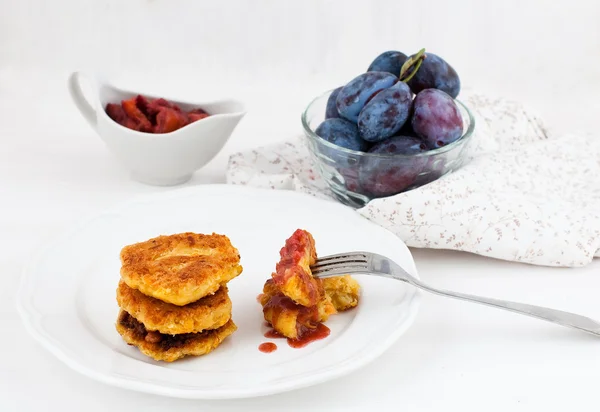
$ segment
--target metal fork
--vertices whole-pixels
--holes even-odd
[[[600,324],[590,318],[567,312],[543,307],[466,294],[438,289],[424,283],[411,275],[396,263],[384,256],[368,252],[352,252],[320,257],[311,268],[313,276],[320,278],[339,276],[347,274],[364,274],[384,277],[402,281],[421,289],[435,294],[490,306],[548,321],[567,327],[578,329],[600,337]]]

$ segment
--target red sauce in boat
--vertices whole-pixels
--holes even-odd
[[[260,344],[258,348],[259,350],[260,351],[264,353],[270,353],[275,351],[276,349],[277,351],[277,345],[274,343],[270,342],[266,342],[261,344]]]
[[[128,100],[123,100],[119,103],[108,103],[105,108],[107,115],[114,121],[127,128],[141,132],[152,133],[168,133],[174,131],[194,122],[210,116],[206,111],[200,108],[193,109],[189,111],[182,110],[177,104],[170,102],[162,98],[155,99],[151,99],[138,95]]]

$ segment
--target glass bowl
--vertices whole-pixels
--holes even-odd
[[[466,159],[466,149],[475,126],[475,121],[470,111],[462,102],[455,100],[463,117],[464,133],[459,139],[445,146],[414,155],[399,155],[364,153],[340,147],[323,139],[316,134],[315,130],[325,118],[326,103],[333,89],[312,100],[302,115],[302,122],[308,147],[312,158],[320,174],[339,201],[352,207],[359,208],[367,204],[372,199],[390,196],[420,187],[437,179],[444,175],[461,167]]]

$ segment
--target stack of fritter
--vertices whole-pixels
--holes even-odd
[[[116,325],[117,330],[128,344],[135,346],[144,354],[156,360],[171,362],[188,355],[205,355],[217,347],[237,329],[231,317],[232,305],[228,295],[227,282],[239,275],[242,271],[239,253],[226,236],[216,234],[206,235],[191,233],[182,233],[168,236],[160,236],[147,241],[127,246],[121,252],[121,278],[117,291],[117,302],[121,308]]]
[[[319,323],[325,322],[331,315],[357,306],[359,300],[360,286],[356,281],[348,275],[323,279],[314,278],[309,267],[315,263],[317,256],[314,239],[310,233],[299,228],[286,242],[285,246],[280,251],[280,260],[276,266],[276,270],[266,282],[259,300],[263,308],[264,319],[272,326],[275,331],[290,339],[298,339],[316,329]]]

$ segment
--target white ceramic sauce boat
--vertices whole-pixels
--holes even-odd
[[[128,169],[135,180],[149,185],[168,186],[181,184],[189,180],[193,173],[211,161],[223,147],[239,122],[245,115],[244,104],[235,100],[227,100],[208,102],[186,102],[167,99],[185,110],[201,108],[208,112],[210,116],[192,123],[170,133],[158,134],[139,132],[125,127],[112,120],[105,112],[106,103],[120,104],[122,100],[131,98],[139,94],[149,98],[161,97],[118,89],[97,76],[84,75],[80,72],[74,72],[69,76],[68,85],[72,99],[83,116],[102,139],[124,167]],[[93,96],[89,102],[82,93],[81,85],[82,78],[86,78],[92,88]]]

